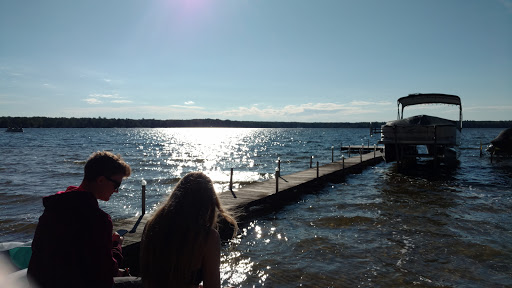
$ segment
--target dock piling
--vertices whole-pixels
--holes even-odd
[[[231,168],[230,171],[230,179],[229,190],[232,191],[233,189],[233,168]]]
[[[331,149],[331,154],[332,154],[331,158],[331,162],[334,162],[334,146],[332,146]]]
[[[316,165],[316,177],[319,178],[319,163],[317,160]]]
[[[275,175],[276,181],[276,188],[275,193],[278,193],[279,189],[279,185],[280,171],[277,167],[276,169]]]
[[[230,168],[230,179],[229,190],[234,198],[238,198],[237,197],[233,190],[233,168]]]
[[[145,205],[146,195],[146,186],[147,182],[144,180],[142,180],[142,196],[141,194],[142,200],[141,198],[142,206],[142,215],[145,215],[145,209],[146,203]]]

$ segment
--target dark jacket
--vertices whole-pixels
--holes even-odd
[[[39,219],[32,245],[32,254],[28,269],[28,275],[40,288],[53,287],[113,287],[113,277],[117,276],[118,264],[122,259],[121,247],[117,242],[112,244],[112,222],[110,216],[99,208],[97,200],[91,192],[81,190],[77,187],[69,186],[68,190],[43,198],[44,212]]]

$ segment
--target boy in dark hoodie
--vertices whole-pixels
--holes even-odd
[[[37,226],[32,244],[32,254],[27,273],[29,278],[40,288],[53,287],[113,287],[113,277],[124,276],[119,268],[119,264],[122,259],[121,245],[124,239],[116,233],[112,233],[113,226],[110,216],[99,208],[97,199],[108,201],[113,193],[117,192],[123,179],[131,174],[131,167],[122,160],[120,155],[115,155],[106,151],[93,153],[85,164],[83,180],[79,187],[71,186],[64,191],[43,198],[44,211]]]

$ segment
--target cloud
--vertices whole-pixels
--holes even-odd
[[[98,98],[115,98],[117,99],[122,98],[116,94],[117,95],[109,94],[98,94],[94,93],[96,94],[90,94],[89,97]]]
[[[349,104],[356,106],[367,106],[376,105],[383,106],[390,105],[394,104],[394,103],[383,101],[377,102],[359,101],[353,101]]]
[[[346,121],[347,116],[356,115],[369,115],[378,111],[374,109],[369,109],[366,107],[362,107],[361,102],[356,105],[352,104],[320,103],[305,103],[307,104],[293,105],[289,105],[279,108],[271,107],[261,108],[256,105],[249,107],[239,107],[235,109],[219,112],[225,117],[229,118],[233,117],[237,118],[256,117],[260,119],[268,119],[281,120],[298,119],[296,121],[310,121],[314,119],[322,119],[320,121],[332,121],[336,122],[341,121]],[[375,106],[375,103],[368,102],[364,106]]]
[[[88,104],[95,105],[103,103],[104,102],[95,98],[87,98],[82,100],[88,103]]]
[[[486,106],[470,107],[466,107],[462,110],[464,110],[464,112],[469,111],[475,111],[479,112],[484,110],[493,111],[511,111],[512,113],[512,106],[502,105],[504,106]]]
[[[177,108],[188,109],[194,109],[203,110],[204,108],[205,107],[196,106],[192,106],[176,105],[169,105],[169,107]],[[192,104],[194,103],[193,101]]]
[[[95,105],[104,103],[103,99],[109,100],[108,102],[112,103],[121,104],[133,103],[133,101],[124,99],[117,94],[102,94],[94,93],[89,95],[89,98],[84,99],[82,100],[88,103],[88,104]]]
[[[192,105],[196,103],[192,101],[191,101],[187,101],[183,104],[188,105]]]

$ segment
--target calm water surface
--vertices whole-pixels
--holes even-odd
[[[464,129],[460,162],[456,168],[443,167],[433,170],[428,162],[398,173],[395,165],[383,163],[325,186],[278,211],[252,222],[242,230],[238,238],[224,248],[222,258],[222,284],[238,287],[413,287],[512,287],[512,163],[510,159],[491,162],[488,157],[479,157],[479,144],[490,142],[502,129]],[[229,184],[229,169],[234,168],[235,188],[274,177],[277,157],[281,159],[282,175],[309,168],[309,157],[313,155],[320,164],[330,162],[332,145],[337,159],[341,157],[339,145],[377,143],[375,137],[370,137],[368,129],[238,129],[195,128],[191,129],[26,129],[26,133],[0,133],[0,242],[31,240],[38,218],[42,212],[41,197],[80,183],[85,160],[93,151],[106,150],[122,154],[133,170],[132,176],[124,181],[120,192],[109,201],[100,204],[115,220],[140,215],[141,179],[148,181],[147,210],[153,210],[183,175],[191,171],[203,171],[214,180],[217,192],[226,191]]]

